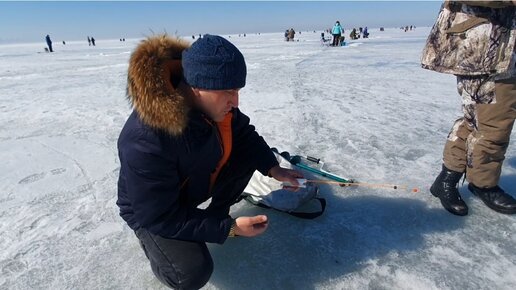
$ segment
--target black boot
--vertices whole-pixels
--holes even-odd
[[[470,183],[468,186],[468,188],[472,193],[478,197],[490,208],[498,212],[506,214],[516,214],[516,200],[510,195],[504,192],[505,191],[498,186],[487,188],[480,188]]]
[[[430,188],[430,192],[435,196],[439,198],[444,208],[453,214],[461,216],[464,216],[468,214],[468,208],[466,204],[461,197],[457,188],[457,185],[461,178],[463,173],[450,170],[446,168],[443,163],[442,170]]]

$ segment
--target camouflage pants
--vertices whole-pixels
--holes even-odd
[[[458,92],[462,96],[464,117],[457,120],[448,136],[448,140],[445,145],[443,157],[444,165],[449,169],[459,172],[466,172],[466,180],[478,187],[491,187],[497,185],[500,177],[502,165],[509,142],[511,133],[516,115],[516,79],[509,79],[496,82],[488,77],[457,76]]]

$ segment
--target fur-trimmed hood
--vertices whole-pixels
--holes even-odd
[[[181,60],[183,50],[191,46],[188,42],[165,35],[161,35],[148,38],[140,43],[132,54],[130,59],[128,71],[127,96],[141,120],[150,127],[163,130],[172,135],[181,135],[187,125],[189,106],[185,95],[177,90],[179,84],[183,77]]]

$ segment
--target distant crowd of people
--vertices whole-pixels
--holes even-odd
[[[400,29],[406,31],[404,32],[411,31],[416,28],[415,26],[411,25],[410,26],[400,27]]]
[[[46,52],[54,52],[52,44],[52,41],[49,35],[47,34],[45,38],[45,39],[47,46],[45,49]],[[96,41],[94,37],[87,36],[88,45],[91,46],[96,46]],[[125,42],[125,38],[120,38],[120,42]],[[66,45],[66,42],[64,41],[61,42],[63,43],[61,44]]]
[[[353,28],[350,34],[350,38],[354,40],[356,39],[363,38],[369,38],[369,34],[368,29],[366,26],[365,28],[359,27],[358,32],[356,28]]]
[[[340,21],[336,21],[335,25],[331,28],[327,29],[321,33],[321,42],[326,43],[331,43],[325,45],[336,46],[344,46],[346,43],[344,34],[345,30],[340,23]],[[359,27],[358,30],[353,27],[349,35],[350,39],[354,40],[362,38],[369,38],[369,32],[367,27]],[[291,42],[295,40],[296,31],[292,28],[285,30],[284,35],[284,41]],[[54,52],[52,45],[52,41],[49,35],[46,35],[47,48],[45,48],[45,51],[50,52]],[[94,37],[87,36],[88,46],[96,46],[96,41]],[[404,26],[400,28],[406,32],[415,29],[416,27],[412,25],[408,26]],[[194,40],[198,39],[202,39],[202,34],[194,35],[190,36]],[[238,34],[238,37],[245,37],[248,35],[245,33],[241,34]],[[325,32],[332,36],[326,39]],[[120,42],[125,42],[125,38],[119,38]],[[380,31],[384,31],[384,27],[380,27]],[[62,45],[66,45],[66,41],[62,41]],[[260,32],[255,34],[260,35]],[[313,32],[316,33],[315,29]],[[230,38],[232,36],[227,36]],[[301,31],[298,32],[301,34]]]
[[[327,29],[324,31],[333,36],[333,40],[325,38],[325,34],[323,31],[321,34],[321,42],[327,42],[332,41],[330,45],[333,46],[340,46],[345,45],[344,29],[341,25],[339,21],[337,21],[332,29]],[[357,29],[353,28],[350,34],[350,39],[368,38],[369,34],[367,26],[364,29],[360,27],[357,32]],[[285,30],[284,35],[284,41],[291,42],[295,40],[296,31],[292,28]],[[47,34],[45,39],[47,46],[44,51],[50,52],[54,52],[51,38]],[[87,36],[87,41],[89,46],[96,46],[96,41],[94,37]],[[202,34],[194,35],[190,36],[194,40],[198,39],[202,39]],[[238,34],[238,37],[245,37],[248,35],[245,33],[241,34]],[[407,29],[415,29],[415,26],[407,26]],[[119,41],[121,42],[125,42],[125,38],[120,38]],[[62,41],[62,45],[66,45],[66,41]],[[256,35],[260,35],[262,33],[256,33]],[[315,29],[312,33],[316,33]],[[228,38],[232,38],[229,35]],[[298,33],[301,34],[301,31]]]
[[[285,41],[289,42],[287,41],[294,41],[294,38],[296,33],[294,29],[292,28],[288,29],[287,29],[284,34],[285,40]]]
[[[87,38],[89,46],[93,46],[91,45],[95,46],[95,41],[94,37],[91,37],[90,39],[89,35]]]
[[[325,32],[329,34],[333,37],[330,46],[345,46],[345,38],[344,33],[345,31],[340,22],[341,21],[336,21],[334,25],[331,29],[327,29],[321,33],[321,42],[324,43],[328,42],[332,39],[325,38]],[[366,26],[365,28],[359,27],[359,29],[353,28],[350,33],[349,37],[353,40],[361,38],[368,38],[369,36],[368,28]]]

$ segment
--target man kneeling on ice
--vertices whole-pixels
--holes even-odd
[[[121,166],[118,184],[118,202],[121,216],[135,232],[157,278],[166,285],[173,288],[188,289],[200,288],[208,282],[213,270],[213,262],[205,242],[224,244],[227,237],[240,236],[252,237],[263,233],[269,224],[265,215],[232,218],[229,214],[229,209],[239,198],[255,170],[279,180],[297,185],[296,178],[302,177],[299,172],[281,168],[268,145],[249,123],[250,119],[238,109],[239,89],[246,85],[246,65],[243,55],[234,45],[220,36],[207,35],[191,45],[178,39],[161,36],[151,37],[141,43],[132,54],[129,65],[127,94],[134,108],[119,137],[118,148]],[[210,198],[211,202],[205,210],[196,207]]]

